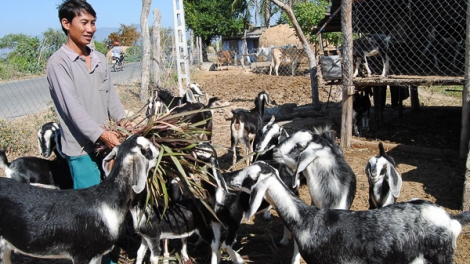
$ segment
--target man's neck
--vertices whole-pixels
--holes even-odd
[[[88,56],[90,52],[89,47],[88,49],[86,45],[84,46],[79,46],[75,43],[69,40],[66,44],[66,46],[67,46],[74,51],[80,56]]]

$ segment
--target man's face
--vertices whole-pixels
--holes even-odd
[[[69,39],[73,41],[77,46],[84,46],[89,45],[91,41],[96,30],[96,24],[95,26],[96,19],[95,17],[85,12],[81,12],[78,16],[74,17],[71,22],[64,19],[62,20],[62,24],[64,28],[68,30],[68,35]]]

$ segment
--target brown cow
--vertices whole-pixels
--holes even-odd
[[[224,63],[227,63],[227,71],[231,62],[232,64],[232,51],[222,50],[223,51],[219,51],[216,53],[217,57],[217,70],[218,70],[222,67]]]

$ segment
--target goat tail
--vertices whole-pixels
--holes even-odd
[[[1,168],[6,172],[7,169],[9,168],[10,164],[8,161],[8,159],[4,150],[2,149],[0,149],[0,168]]]
[[[456,220],[462,225],[470,225],[470,211],[466,211],[456,215],[454,215],[451,217]]]
[[[336,134],[334,130],[332,130],[331,125],[328,124],[322,127],[314,127],[313,132],[318,135],[329,141],[330,143],[334,143],[335,141]]]

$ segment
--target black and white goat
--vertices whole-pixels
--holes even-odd
[[[0,254],[2,263],[9,263],[12,250],[29,256],[41,258],[64,258],[72,260],[74,264],[100,263],[102,255],[111,251],[120,234],[126,215],[129,211],[129,204],[136,195],[145,189],[149,170],[156,165],[159,150],[146,138],[134,135],[116,147],[104,158],[103,165],[108,176],[99,184],[86,189],[68,190],[59,190],[39,188],[10,179],[0,178],[0,225],[1,248],[3,254]]]
[[[276,173],[260,172],[259,173],[241,174],[226,183],[229,185],[250,192],[250,209],[247,214],[247,218],[254,214],[262,201],[266,199],[277,211],[279,216],[292,233],[297,243],[301,255],[306,263],[435,263],[452,263],[456,246],[456,240],[462,229],[462,225],[470,225],[470,211],[455,215],[450,215],[442,208],[428,201],[418,200],[395,204],[378,209],[362,211],[357,211],[330,209],[322,209],[315,206],[308,206],[288,189]]]
[[[189,101],[184,100],[174,106],[174,102],[176,99],[167,91],[154,91],[154,95],[150,98],[146,113],[147,119],[154,115],[171,114],[179,114],[187,112],[192,112],[181,117],[183,121],[192,124],[199,124],[198,127],[202,130],[198,137],[199,139],[211,141],[212,135],[213,119],[212,121],[213,112],[209,109],[215,107],[217,102],[219,99],[215,97],[208,99],[206,105],[195,101],[194,97]],[[189,88],[185,94],[193,94]]]
[[[38,143],[41,155],[46,158],[50,157],[52,153],[55,153],[55,159],[46,159],[32,156],[20,157],[10,163],[8,160],[4,150],[0,150],[0,166],[5,172],[7,177],[11,178],[23,183],[31,184],[36,186],[48,188],[71,189],[73,188],[73,182],[69,167],[59,148],[60,136],[60,131],[58,125],[52,121],[43,125],[38,132]]]
[[[379,155],[370,158],[365,168],[365,172],[368,177],[369,187],[369,199],[370,209],[383,207],[395,203],[396,199],[399,197],[402,185],[402,180],[396,168],[395,160],[385,152],[382,142],[379,142]]]
[[[278,163],[286,165],[295,171],[294,176],[294,187],[298,186],[301,171],[306,180],[312,200],[312,204],[320,208],[343,209],[349,209],[352,204],[356,190],[356,177],[352,169],[345,161],[342,150],[334,141],[335,135],[328,125],[322,128],[315,128],[313,133],[306,133],[306,131],[300,131],[293,134],[274,148],[273,156]],[[292,263],[300,263],[300,257],[298,254],[297,247],[295,244]]]
[[[175,202],[170,202],[167,209],[162,201],[158,201],[158,206],[146,205],[146,195],[139,195],[142,197],[135,200],[131,207],[131,212],[136,232],[142,237],[141,244],[137,253],[136,264],[142,264],[145,254],[149,247],[151,252],[150,261],[153,264],[158,264],[160,252],[160,240],[175,239],[182,239],[182,245],[181,253],[183,261],[189,261],[186,239],[194,233],[198,234],[200,238],[208,243],[212,243],[214,236],[209,223],[213,216],[205,209],[203,203],[196,199],[185,199]],[[218,244],[213,246],[217,247]]]
[[[353,41],[353,55],[356,60],[356,65],[355,70],[353,75],[354,77],[358,76],[360,63],[363,62],[369,78],[371,75],[371,71],[368,65],[367,61],[367,57],[380,56],[383,64],[383,69],[381,77],[387,76],[389,69],[389,63],[390,59],[388,55],[388,48],[391,37],[387,35],[383,34],[372,34],[360,38]]]
[[[263,125],[264,105],[271,105],[271,101],[267,92],[263,91],[258,94],[254,100],[255,107],[253,109],[249,110],[241,108],[233,109],[232,110],[233,117],[232,117],[230,129],[231,129],[231,147],[233,154],[233,160],[232,165],[235,165],[237,160],[237,153],[236,148],[239,142],[245,146],[245,152],[246,156],[253,151],[253,146],[256,145],[256,140]],[[253,158],[251,157],[245,161],[248,166]]]
[[[216,185],[201,181],[203,187],[208,193],[208,203],[213,206],[213,210],[220,221],[212,220],[211,225],[213,232],[214,238],[211,244],[212,250],[212,264],[220,263],[220,257],[219,248],[224,249],[230,256],[234,263],[241,264],[245,262],[241,256],[232,247],[236,240],[237,233],[248,205],[249,196],[245,193],[239,192],[228,194],[226,193],[225,177],[229,178],[242,171],[237,171],[225,173],[221,173],[215,149],[208,142],[202,142],[195,147],[195,156],[200,160],[207,163],[207,170],[211,173],[213,178],[217,181]],[[225,237],[222,239],[222,232],[223,226],[226,230]],[[251,166],[245,168],[245,170],[250,170]]]

